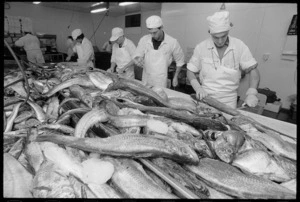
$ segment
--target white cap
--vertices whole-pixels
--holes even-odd
[[[154,15],[149,17],[146,19],[146,27],[150,29],[155,28],[161,27],[163,24],[162,19],[158,16]]]
[[[80,36],[82,33],[81,29],[76,29],[72,31],[72,36],[73,40],[76,40],[78,36]]]
[[[118,39],[119,37],[124,35],[124,32],[122,28],[116,27],[112,29],[112,35],[110,39],[111,42],[112,40],[112,42]]]
[[[208,16],[207,18],[209,29],[211,34],[218,33],[230,30],[231,26],[230,25],[229,16],[229,12],[227,11],[220,11],[215,13],[211,16]]]

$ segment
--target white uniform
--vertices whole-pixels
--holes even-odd
[[[204,90],[212,97],[218,100],[223,103],[235,108],[237,104],[237,89],[238,89],[241,76],[241,70],[245,70],[257,63],[253,57],[248,47],[240,40],[236,38],[228,36],[229,38],[229,44],[227,48],[224,53],[223,57],[221,61],[220,60],[217,50],[211,38],[207,39],[196,46],[192,57],[187,65],[187,69],[195,73],[200,71],[199,76],[200,82]]]
[[[122,47],[120,49],[119,44],[117,44],[115,43],[112,48],[112,52],[111,63],[116,63],[117,65],[117,69],[123,68],[126,65],[134,58],[132,57],[136,49],[136,47],[133,42],[129,39],[125,38],[124,42]],[[134,68],[133,64],[132,66],[127,68],[124,73],[118,74],[122,77],[124,77],[130,79],[135,79]]]
[[[35,36],[30,34],[26,34],[26,35],[17,40],[15,43],[16,46],[23,47],[26,52],[28,61],[35,63],[45,63],[44,58],[42,52],[40,48],[40,43],[39,39]]]
[[[92,44],[86,37],[84,37],[81,44],[77,43],[76,44],[73,48],[73,51],[77,53],[78,57],[77,61],[79,65],[85,65],[89,67],[94,67],[93,61],[94,57],[94,52]]]
[[[143,70],[142,81],[149,85],[161,87],[167,87],[168,66],[173,62],[171,61],[175,60],[177,66],[181,66],[184,65],[184,55],[182,50],[177,40],[170,36],[164,33],[164,38],[159,47],[156,51],[153,46],[151,34],[143,36],[139,41],[138,46],[134,55],[134,58],[138,56],[144,58],[144,63]]]

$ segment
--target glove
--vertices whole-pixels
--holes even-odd
[[[258,94],[257,90],[254,88],[249,88],[246,93],[246,98],[244,102],[249,106],[251,107],[255,107],[258,103],[258,99],[256,95]]]
[[[135,57],[133,60],[136,65],[140,67],[143,67],[144,63],[143,65],[143,58],[139,57]]]
[[[196,93],[196,98],[200,99],[201,100],[207,96],[208,96],[208,94],[201,86],[197,80],[198,79],[192,79],[194,80],[190,80],[192,81],[190,82],[192,86]]]

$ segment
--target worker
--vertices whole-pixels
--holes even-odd
[[[111,66],[108,70],[109,72],[113,72],[115,71],[115,67],[117,67],[116,70],[119,76],[129,79],[135,79],[134,68],[134,62],[132,58],[134,53],[136,49],[136,47],[132,41],[124,36],[124,32],[122,28],[116,27],[112,29],[112,35],[110,39],[110,40],[113,44],[112,49]]]
[[[23,47],[26,52],[27,58],[29,62],[41,64],[45,63],[45,62],[42,51],[41,52],[40,46],[40,42],[38,38],[30,32],[25,32],[25,35],[17,40],[15,43],[15,45],[19,47]]]
[[[143,68],[142,81],[148,85],[160,87],[167,87],[168,72],[168,68],[174,59],[176,63],[176,70],[172,80],[172,84],[175,88],[178,84],[178,75],[181,69],[184,64],[184,55],[182,50],[177,40],[167,34],[163,30],[163,24],[162,19],[158,16],[154,15],[146,18],[146,26],[150,34],[143,36],[140,40],[137,47],[136,51],[134,55],[134,61],[136,65]]]
[[[102,49],[103,52],[112,53],[112,43],[109,39],[109,41],[107,41],[103,44]]]
[[[90,67],[94,68],[94,62],[93,64],[94,56],[94,50],[92,44],[84,35],[81,30],[82,29],[76,29],[72,31],[72,36],[73,40],[76,40],[76,43],[74,47],[73,46],[73,51],[77,53],[78,57],[77,61],[79,65],[86,67]]]
[[[208,95],[233,108],[237,108],[237,90],[239,86],[242,70],[245,73],[250,75],[250,86],[246,93],[246,97],[244,101],[245,104],[251,107],[255,107],[258,103],[257,93],[257,88],[260,80],[260,76],[257,67],[258,63],[253,57],[248,47],[239,39],[229,36],[229,30],[231,29],[232,25],[229,18],[229,12],[224,10],[215,13],[207,18],[209,30],[211,37],[199,43],[195,48],[192,56],[187,65],[187,77],[196,93],[196,97],[199,99],[203,99]],[[197,80],[196,73],[199,73],[200,84]]]
[[[77,55],[73,50],[74,45],[75,47],[75,42],[72,37],[73,36],[69,36],[68,35],[66,44],[67,48],[67,56],[66,61],[71,62],[69,61],[74,62],[78,61],[77,60]]]

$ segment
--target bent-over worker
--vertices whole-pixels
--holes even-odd
[[[27,57],[28,61],[33,62],[31,63],[36,63],[40,64],[45,63],[45,62],[42,51],[41,52],[40,46],[40,42],[38,38],[34,35],[29,32],[25,32],[25,35],[17,40],[15,43],[15,45],[19,47],[23,47],[26,52]]]
[[[134,55],[134,60],[135,64],[143,68],[142,81],[147,84],[154,86],[163,87],[167,87],[168,72],[168,68],[174,59],[176,63],[176,70],[174,76],[172,80],[172,84],[175,88],[178,84],[178,75],[181,69],[184,64],[184,55],[182,50],[177,40],[167,34],[163,30],[163,24],[162,19],[158,16],[154,15],[146,18],[146,26],[150,34],[143,36],[140,40],[137,47],[136,51]]]
[[[115,71],[115,67],[117,67],[116,70],[119,76],[129,79],[135,79],[134,68],[134,62],[132,59],[134,53],[136,49],[136,47],[132,41],[124,36],[124,30],[118,27],[116,27],[112,29],[112,35],[110,39],[110,40],[113,44],[112,49],[111,66],[108,70],[109,72],[113,72]]]
[[[250,107],[254,107],[258,104],[257,89],[260,79],[259,72],[257,68],[257,62],[253,57],[249,49],[241,40],[228,35],[231,27],[231,24],[229,20],[229,11],[220,11],[215,13],[211,16],[207,17],[208,24],[211,37],[203,41],[196,46],[194,50],[193,55],[187,65],[187,76],[195,92],[198,99],[202,99],[208,95],[233,108],[237,108],[237,90],[239,86],[241,75],[241,71],[243,71],[250,74],[250,86],[246,93],[245,103]],[[197,80],[196,75],[199,71],[199,78],[201,86]]]
[[[67,39],[66,43],[67,49],[67,56],[66,61],[76,62],[77,60],[77,56],[75,52],[74,54],[73,47],[75,46],[75,42],[72,37],[73,36],[68,36]]]
[[[72,36],[73,40],[76,40],[76,43],[74,47],[73,46],[73,51],[77,53],[78,57],[77,61],[79,65],[85,66],[86,67],[90,67],[94,68],[94,62],[93,64],[94,56],[94,50],[92,44],[84,35],[81,30],[82,29],[76,29],[72,31]]]

